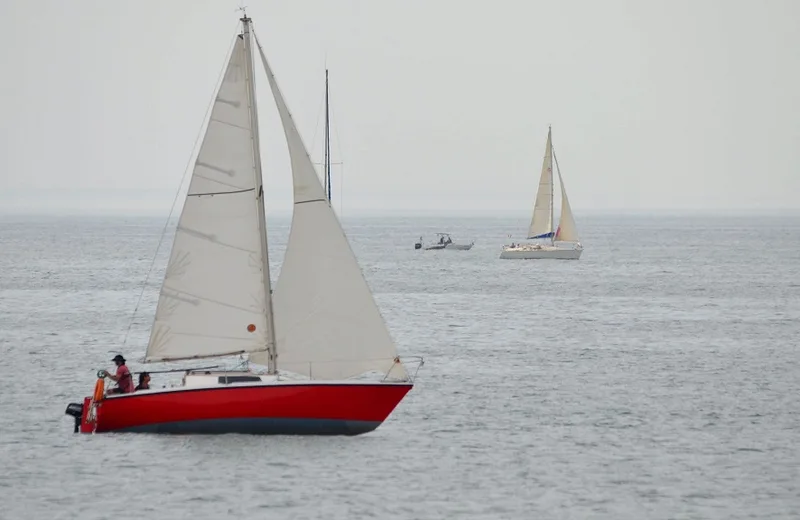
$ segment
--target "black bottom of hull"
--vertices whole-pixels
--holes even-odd
[[[356,435],[370,432],[380,426],[381,422],[371,421],[357,421],[318,419],[285,419],[263,418],[230,418],[228,419],[210,419],[150,424],[126,428],[113,431],[120,432],[143,433],[178,434],[238,434],[271,435]]]

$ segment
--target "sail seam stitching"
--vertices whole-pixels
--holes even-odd
[[[169,291],[171,291],[175,294],[169,294],[162,289],[160,294],[168,298],[177,299],[181,299],[181,296],[185,295],[192,298],[216,304],[228,308],[235,309],[254,314],[258,314],[261,310],[239,306],[232,304],[194,294],[187,291],[164,286]]]
[[[226,195],[231,194],[239,194],[248,192],[255,191],[255,188],[246,189],[233,191],[221,192],[209,192],[205,193],[187,194],[187,196],[192,196],[196,197],[205,196]]]
[[[210,121],[216,123],[236,128],[247,131],[247,132],[251,132],[251,128],[236,124],[231,122],[225,121],[219,119],[215,119],[211,118]]]

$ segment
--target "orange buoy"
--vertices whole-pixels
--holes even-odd
[[[99,402],[103,400],[104,396],[104,378],[99,378],[96,383],[93,398],[93,402]]]
[[[251,333],[255,332],[256,328],[257,327],[253,324],[249,324],[247,327],[248,332],[252,332]]]

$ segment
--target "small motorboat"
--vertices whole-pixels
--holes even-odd
[[[434,241],[435,242],[423,249],[427,250],[441,250],[445,249],[454,250],[469,250],[474,246],[474,241],[468,244],[461,244],[454,242],[448,233],[437,233],[438,240]],[[423,246],[423,241],[422,238],[415,244],[415,249],[421,249]]]

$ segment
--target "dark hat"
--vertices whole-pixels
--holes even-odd
[[[118,361],[124,363],[125,363],[125,359],[122,355],[118,354],[110,361],[116,362]]]

